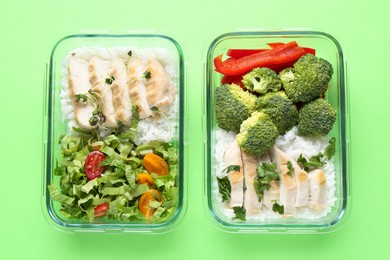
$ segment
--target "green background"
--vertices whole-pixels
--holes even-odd
[[[0,4],[1,47],[0,74],[1,157],[0,259],[7,259],[127,259],[306,259],[390,259],[389,231],[390,201],[388,154],[390,126],[389,114],[390,110],[389,64],[390,56],[389,16],[390,4],[385,0],[375,0],[362,2],[334,0],[322,1],[231,1],[145,1],[109,1],[39,0],[35,1],[3,0]],[[348,65],[348,82],[350,101],[352,152],[351,169],[352,193],[352,210],[348,221],[338,230],[330,234],[314,235],[283,235],[229,234],[216,229],[208,219],[203,206],[203,180],[201,118],[201,106],[203,81],[202,68],[206,43],[221,33],[242,28],[312,28],[330,33],[339,40],[345,52]],[[153,29],[173,35],[183,46],[188,63],[186,67],[189,115],[188,126],[189,135],[188,196],[188,210],[182,223],[172,232],[161,235],[129,234],[116,235],[94,234],[69,234],[55,230],[44,219],[41,208],[42,190],[42,124],[44,75],[51,48],[59,38],[69,33],[95,29],[114,29],[120,32],[135,29]]]

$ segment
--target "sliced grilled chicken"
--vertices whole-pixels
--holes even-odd
[[[243,168],[245,184],[246,189],[244,195],[244,207],[248,215],[254,215],[260,213],[261,211],[262,202],[258,200],[258,197],[255,190],[253,185],[254,179],[257,175],[257,168],[259,164],[259,160],[258,156],[250,154],[246,152],[242,151],[241,155],[242,155]]]
[[[295,208],[297,189],[296,181],[295,180],[294,175],[289,173],[288,165],[288,161],[293,160],[289,156],[278,148],[275,147],[271,149],[271,157],[274,162],[276,162],[278,171],[280,175],[280,204],[284,206],[284,216],[289,217],[293,216],[295,212]]]
[[[110,128],[114,128],[117,126],[117,122],[115,114],[115,109],[113,103],[113,97],[112,93],[111,86],[105,82],[107,78],[110,78],[110,61],[101,58],[97,56],[93,56],[89,62],[89,77],[91,85],[92,85],[91,90],[96,93],[97,93],[100,98],[100,104],[101,110],[105,118],[104,126]]]
[[[138,111],[140,119],[142,119],[151,116],[153,113],[147,100],[147,96],[145,86],[142,79],[143,73],[139,70],[144,66],[142,60],[137,58],[131,58],[128,64],[127,72],[128,82],[127,81],[128,86],[129,96],[132,102],[138,107]]]
[[[317,169],[312,171],[308,174],[309,192],[309,204],[310,208],[311,208],[319,210],[323,209],[325,207],[326,199],[326,177],[321,169]]]
[[[174,97],[174,89],[171,83],[170,78],[168,74],[165,69],[159,61],[154,58],[152,58],[147,61],[146,67],[146,71],[151,72],[151,77],[148,79],[146,79],[145,90],[146,88],[146,97],[150,107],[157,107],[159,111],[166,112],[168,111]]]
[[[279,203],[280,192],[279,181],[275,181],[275,180],[270,182],[270,188],[268,191],[264,191],[263,201],[263,205],[264,205],[270,210],[271,210],[274,203],[277,202]]]
[[[294,168],[294,173],[297,186],[297,194],[295,206],[298,207],[303,207],[308,205],[309,196],[309,192],[308,175],[306,171],[302,170],[296,162],[297,161],[293,161],[292,164]]]
[[[116,112],[115,113],[116,119],[121,122],[125,125],[130,125],[132,117],[132,104],[129,95],[127,84],[127,75],[126,70],[125,61],[119,58],[114,58],[111,63],[110,74],[114,79],[111,86],[113,98],[113,104]]]
[[[92,116],[92,112],[94,111],[94,104],[88,100],[84,102],[83,100],[76,101],[75,96],[79,94],[87,94],[91,86],[89,79],[88,61],[84,59],[80,58],[75,54],[72,54],[69,61],[68,66],[68,78],[70,98],[71,98],[74,110],[76,124],[81,128],[86,129],[92,129],[97,126],[91,126],[89,121]]]
[[[243,165],[241,157],[241,151],[239,145],[235,139],[228,147],[224,155],[224,161],[227,166],[234,165],[238,165],[241,169],[238,171],[232,171],[228,173],[228,177],[230,181],[231,187],[231,198],[229,207],[243,206],[243,200],[244,196],[243,191],[244,178],[243,171]]]

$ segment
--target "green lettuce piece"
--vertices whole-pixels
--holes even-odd
[[[81,187],[81,191],[82,191],[88,194],[94,187],[97,187],[97,179],[94,179],[88,182],[84,185]]]
[[[112,196],[123,195],[124,193],[129,191],[130,187],[126,185],[122,185],[124,186],[116,187],[107,187],[102,189],[101,192],[104,195],[108,195]]]
[[[129,193],[133,198],[136,197],[140,196],[141,195],[147,191],[149,190],[149,188],[147,184],[139,184],[141,185],[137,185],[130,190]]]
[[[67,135],[61,139],[60,142],[62,150],[63,155],[68,156],[69,156],[75,152],[77,152],[79,146],[81,141],[82,140],[78,137],[70,135]]]
[[[52,183],[48,185],[48,188],[50,196],[53,200],[60,202],[62,204],[67,204],[69,205],[73,203],[75,199],[71,197],[65,195],[61,193],[61,192],[58,187]]]

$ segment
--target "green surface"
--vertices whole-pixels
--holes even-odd
[[[229,4],[225,1],[193,1],[189,3],[182,1],[77,1],[37,1],[3,0],[0,4],[2,12],[0,20],[2,34],[0,44],[1,48],[0,71],[1,78],[0,113],[2,119],[1,137],[1,189],[2,207],[0,217],[0,259],[123,259],[282,259],[390,259],[389,237],[390,198],[388,161],[390,122],[388,118],[390,89],[387,82],[390,53],[388,28],[390,24],[388,16],[389,2],[376,0],[358,3],[353,1],[322,1],[320,5],[310,1],[240,1],[235,4]],[[202,65],[205,43],[222,32],[243,28],[268,28],[279,29],[286,28],[311,28],[328,32],[338,39],[346,53],[350,99],[352,154],[352,211],[348,220],[342,228],[333,233],[320,235],[242,235],[226,233],[217,230],[207,218],[203,208],[202,137],[201,133]],[[126,234],[120,235],[88,234],[69,234],[58,231],[48,225],[41,211],[42,187],[41,183],[42,167],[42,137],[43,89],[45,66],[54,43],[65,34],[82,30],[116,28],[121,32],[134,29],[155,29],[173,34],[183,46],[188,61],[187,80],[189,115],[188,127],[189,131],[188,200],[187,214],[180,226],[171,233],[160,235]]]

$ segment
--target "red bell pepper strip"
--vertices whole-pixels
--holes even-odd
[[[272,66],[281,65],[295,61],[305,54],[303,48],[299,47],[295,41],[276,47],[272,49],[257,53],[246,56],[238,59],[233,59],[231,58],[225,61],[222,61],[222,54],[214,59],[214,64],[217,72],[220,72],[221,74],[233,76],[236,75],[241,75],[257,67],[268,67]]]
[[[274,48],[285,44],[286,43],[279,42],[276,42],[272,43],[267,43],[267,45],[273,49]],[[316,54],[316,50],[312,48],[304,47],[303,48],[307,54],[308,53],[315,55]]]
[[[228,49],[227,54],[230,57],[236,59],[243,58],[241,57],[247,56],[252,54],[257,53],[268,50],[266,49]]]

